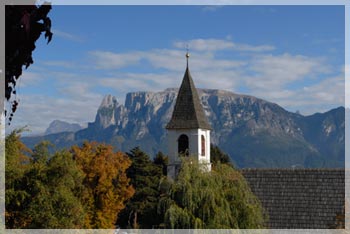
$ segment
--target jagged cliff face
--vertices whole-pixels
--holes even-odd
[[[151,92],[142,92],[128,93],[125,101],[125,105],[119,104],[113,96],[107,95],[103,100],[97,112],[96,118],[94,122],[89,124],[88,128],[78,134],[78,138],[90,138],[94,135],[98,138],[95,140],[103,140],[109,142],[112,138],[112,143],[121,149],[126,150],[139,145],[148,152],[154,152],[161,145],[159,150],[164,150],[165,134],[165,126],[171,116],[177,94],[177,90],[173,89],[168,89],[162,92],[153,93]],[[95,134],[97,132],[103,133],[105,134]]]
[[[111,95],[106,95],[108,96],[105,96],[98,110],[95,121],[101,128],[106,128],[112,125],[114,125],[116,124],[115,117],[115,110],[118,105],[119,105],[116,99],[116,98]]]
[[[212,143],[216,144],[225,151],[230,154],[234,162],[240,167],[325,167],[329,166],[336,167],[342,166],[344,162],[344,131],[345,127],[344,108],[339,108],[323,114],[317,114],[307,117],[287,111],[275,104],[250,96],[235,94],[229,91],[200,89],[198,91],[204,110],[213,129],[211,133]],[[141,92],[127,93],[125,105],[119,104],[115,97],[108,95],[104,98],[97,112],[95,121],[89,124],[88,128],[78,131],[75,135],[75,143],[79,143],[86,139],[100,141],[115,145],[119,150],[127,151],[134,147],[139,146],[145,151],[152,155],[159,151],[167,152],[167,146],[165,125],[169,122],[176,101],[177,89],[168,89],[161,92]]]

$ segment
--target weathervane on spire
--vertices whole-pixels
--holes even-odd
[[[186,54],[187,66],[188,68],[188,60],[190,56],[189,51],[189,47],[187,43],[186,48],[186,52],[187,50]]]

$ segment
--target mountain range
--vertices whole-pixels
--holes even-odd
[[[198,89],[198,93],[206,115],[213,129],[211,133],[211,142],[219,147],[230,156],[235,165],[240,168],[254,167],[263,168],[303,167],[307,168],[324,167],[344,167],[345,155],[345,107],[339,107],[324,113],[318,113],[308,116],[290,112],[276,104],[252,96],[236,94],[228,91],[207,89]],[[71,128],[63,128],[64,132],[55,129],[54,133],[47,131],[45,136],[27,137],[22,137],[23,142],[30,147],[43,140],[49,140],[59,148],[64,148],[76,144],[80,144],[85,140],[90,140],[112,144],[119,150],[126,151],[138,146],[152,157],[159,151],[167,153],[167,145],[165,125],[169,122],[175,103],[178,89],[170,88],[160,92],[133,92],[126,95],[125,104],[120,104],[114,96],[108,95],[104,97],[97,111],[95,121],[90,123],[85,129]]]

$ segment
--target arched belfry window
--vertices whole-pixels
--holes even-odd
[[[180,156],[180,154],[188,156],[189,154],[189,140],[187,135],[183,134],[178,138],[178,152]]]
[[[206,146],[205,142],[205,138],[204,135],[201,135],[201,155],[204,156],[205,156],[205,151],[206,153],[205,144]]]

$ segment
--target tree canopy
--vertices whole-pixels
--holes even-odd
[[[75,146],[70,150],[61,150],[51,154],[47,147],[51,145],[47,142],[39,143],[32,151],[26,148],[20,140],[19,132],[13,132],[6,137],[6,163],[5,172],[6,178],[5,185],[6,189],[5,198],[5,220],[6,228],[114,228],[118,214],[125,206],[126,201],[134,194],[134,190],[130,184],[125,170],[130,166],[131,162],[127,156],[120,152],[113,152],[112,147],[101,144],[85,142],[81,147]]]
[[[164,224],[167,228],[188,229],[216,229],[247,228],[263,228],[265,224],[265,218],[262,207],[258,199],[254,196],[242,175],[230,166],[218,163],[214,171],[208,172],[204,171],[196,162],[189,160],[184,160],[178,176],[176,180],[167,184],[163,187],[167,188],[163,193],[158,208],[159,212],[164,214]]]
[[[127,156],[120,152],[114,153],[112,146],[101,144],[85,142],[82,147],[73,146],[71,151],[78,167],[82,170],[85,176],[83,180],[84,189],[81,196],[81,202],[84,204],[86,212],[84,224],[85,228],[114,228],[119,212],[124,209],[126,201],[134,195],[134,188],[129,183],[129,178],[127,177],[126,170],[130,167],[131,162]]]
[[[51,155],[47,149],[48,144],[44,142],[36,146],[32,152],[24,147],[17,134],[14,132],[6,137],[6,180],[5,184],[6,190],[5,199],[6,214],[5,212],[6,228],[80,228],[84,215],[84,210],[79,198],[80,194],[83,175],[77,168],[69,152],[67,151],[59,151]]]
[[[157,212],[157,206],[159,198],[159,183],[162,176],[162,165],[158,165],[151,161],[150,157],[139,148],[137,147],[127,153],[132,162],[132,163],[127,172],[127,176],[131,179],[131,183],[136,191],[134,195],[127,204],[125,210],[120,215],[120,219],[118,223],[121,227],[128,228],[140,228],[149,229],[160,223],[161,216],[160,218]]]
[[[160,166],[162,168],[162,172],[165,177],[167,174],[168,157],[165,155],[160,151],[159,151],[154,158],[153,161],[154,164]]]
[[[239,228],[262,228],[265,224],[265,217],[261,206],[258,200],[252,193],[243,176],[231,166],[217,161],[211,172],[206,171],[190,158],[184,158],[178,177],[173,182],[164,175],[167,162],[167,157],[159,152],[153,160],[139,148],[135,148],[128,153],[114,152],[112,146],[91,142],[86,142],[81,146],[74,146],[67,150],[61,150],[51,153],[49,148],[51,144],[47,142],[40,142],[32,151],[24,146],[18,131],[10,134],[6,137],[6,175],[5,214],[6,228],[75,228],[96,229],[100,228],[113,229],[118,225],[124,228],[169,228],[188,229],[202,228],[206,229]]]
[[[233,165],[230,159],[230,156],[222,151],[217,145],[215,145],[211,144],[210,149],[210,159],[212,164],[216,165],[217,163]]]

